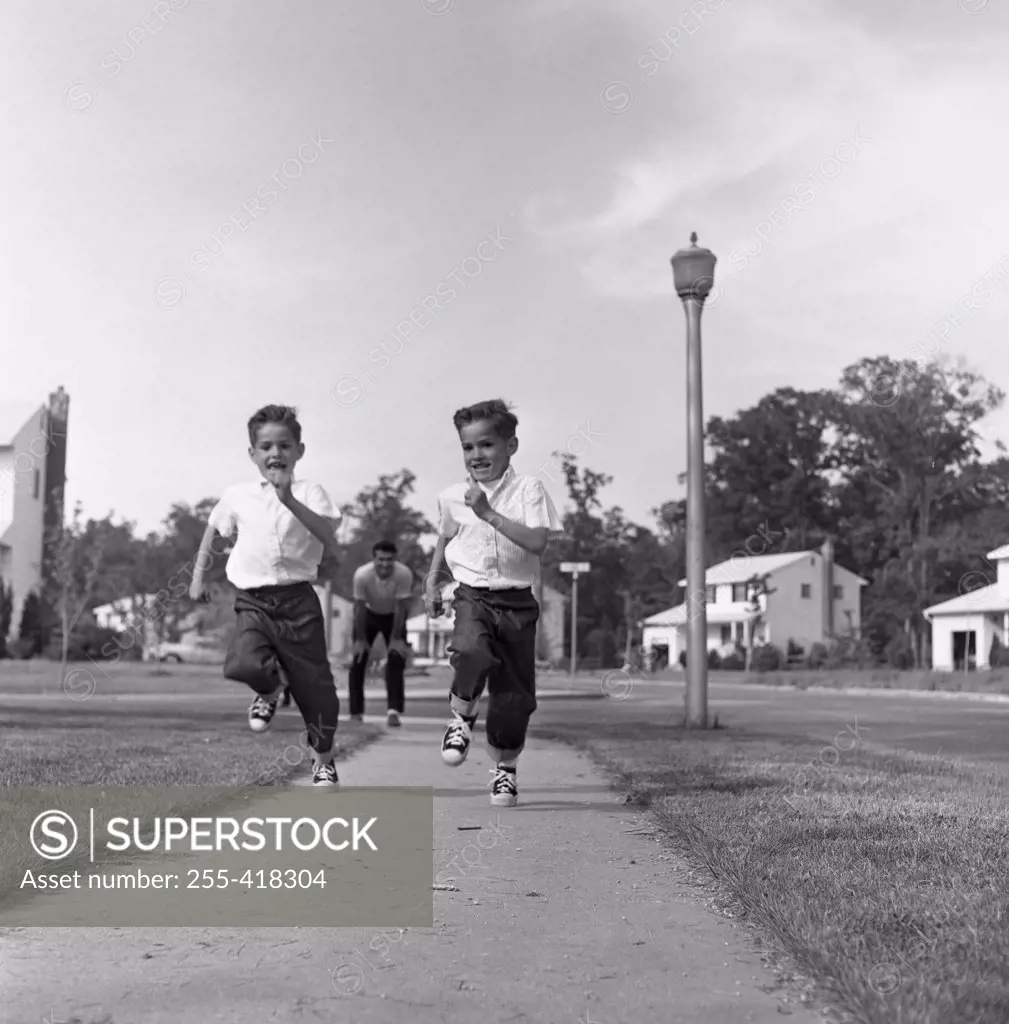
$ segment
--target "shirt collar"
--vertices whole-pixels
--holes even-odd
[[[260,476],[259,482],[261,490],[267,488],[265,487],[271,486],[270,481]],[[292,477],[291,481],[293,486],[297,481],[297,477],[292,472]]]
[[[509,464],[504,473],[498,480],[493,482],[489,485],[480,485],[490,495],[496,493],[499,489],[508,484],[514,479],[515,473],[513,466]]]

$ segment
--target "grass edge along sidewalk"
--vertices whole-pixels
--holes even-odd
[[[1002,1024],[1009,1019],[1009,806],[1005,773],[875,748],[857,721],[841,722],[830,746],[759,733],[687,732],[677,725],[642,721],[606,724],[573,722],[537,729],[538,737],[562,741],[587,752],[627,794],[626,802],[649,808],[662,835],[693,866],[707,869],[716,890],[738,916],[747,918],[814,984],[818,997],[865,1024]]]

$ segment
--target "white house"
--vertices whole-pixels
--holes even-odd
[[[1009,646],[1009,545],[1005,545],[987,554],[987,559],[996,565],[996,582],[925,609],[924,616],[931,623],[932,669],[942,671],[990,668],[989,657],[993,639],[997,636],[1003,645]]]
[[[17,402],[0,404],[0,576],[13,590],[12,636],[18,633],[24,599],[33,591],[41,591],[46,529],[59,523],[58,497],[65,482],[66,439],[69,396],[61,389],[50,395],[48,404]]]
[[[742,552],[706,570],[707,649],[711,651],[735,643],[748,646],[756,615],[763,617],[752,640],[755,644],[772,643],[784,649],[791,639],[808,651],[811,644],[836,635],[859,635],[861,623],[861,589],[869,582],[834,561],[832,544],[828,542],[820,549],[769,555],[752,555]],[[668,655],[668,664],[676,665],[687,644],[688,620],[686,603],[647,618],[643,625],[643,645],[646,654]],[[767,586],[772,592],[758,599],[760,613],[753,610],[753,592],[748,580],[768,575]]]

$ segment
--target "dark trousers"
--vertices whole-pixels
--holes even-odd
[[[329,661],[322,606],[311,584],[306,582],[237,592],[235,603],[237,626],[226,655],[224,674],[226,678],[246,683],[259,695],[269,697],[276,693],[282,682],[278,672],[278,664],[286,674],[291,695],[301,713],[308,731],[308,743],[320,754],[332,749],[339,715],[339,702]]]
[[[462,711],[462,704],[476,705],[486,686],[489,691],[486,731],[487,746],[500,757],[517,756],[524,746],[529,720],[537,705],[535,693],[535,648],[539,606],[531,589],[490,590],[459,584],[454,597],[454,627],[450,650],[450,662],[454,671],[450,702],[454,710]]]
[[[382,634],[387,650],[385,677],[388,709],[403,713],[405,702],[405,686],[404,682],[405,660],[401,654],[391,649],[394,614],[378,614],[366,608],[363,640],[367,643],[369,650],[353,660],[349,672],[350,715],[363,715],[365,704],[365,681],[369,652],[377,636]],[[406,641],[405,620],[399,639]]]

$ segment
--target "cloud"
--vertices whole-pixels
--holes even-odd
[[[865,26],[792,4],[754,9],[727,5],[691,38],[681,39],[667,66],[636,83],[636,105],[623,116],[647,118],[653,140],[600,172],[609,179],[604,202],[579,210],[572,194],[534,196],[523,213],[526,226],[548,248],[565,250],[576,263],[591,290],[605,296],[644,300],[670,294],[669,256],[697,229],[701,242],[721,253],[720,274],[729,271],[724,256],[740,247],[776,251],[779,258],[829,245],[836,239],[855,247],[885,226],[925,215],[937,223],[972,200],[963,217],[973,231],[986,197],[997,199],[999,167],[1004,166],[1004,141],[990,130],[1009,97],[1003,74],[970,43],[937,65],[934,53],[873,39]],[[779,210],[805,181],[815,199],[784,218]],[[836,172],[839,146],[855,136],[868,142]],[[670,54],[655,39],[643,42],[643,53]]]

